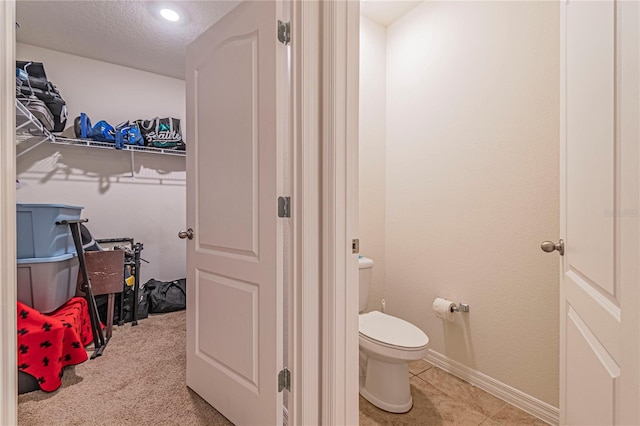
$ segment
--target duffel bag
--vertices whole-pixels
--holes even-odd
[[[28,75],[28,79],[24,81],[20,92],[27,97],[33,95],[42,100],[50,111],[53,117],[54,126],[52,130],[55,132],[62,132],[66,126],[67,114],[66,103],[59,92],[56,86],[48,80],[43,64],[39,62],[21,61],[16,61],[16,67],[25,71]]]
[[[152,279],[145,283],[144,288],[148,295],[149,309],[149,313],[164,313],[186,309],[186,279],[183,278],[169,282],[163,282]]]
[[[64,130],[67,120],[67,115],[66,103],[56,91],[46,91],[39,88],[34,88],[24,83],[21,88],[21,93],[25,96],[34,96],[43,101],[51,113],[54,119],[54,132],[60,132]]]
[[[185,144],[182,138],[180,126],[180,119],[171,117],[161,118],[156,118],[149,120],[136,120],[146,146],[150,146],[158,148],[181,150],[185,150]]]
[[[54,118],[49,110],[46,106],[44,102],[34,96],[26,97],[22,97],[22,96],[18,98],[21,103],[38,119],[47,130],[52,131],[54,127]]]
[[[42,89],[43,90],[47,90],[48,84],[49,83],[44,67],[43,63],[39,62],[27,61],[16,61],[16,67],[25,71],[28,75],[29,84],[34,88]]]

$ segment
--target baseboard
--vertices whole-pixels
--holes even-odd
[[[478,371],[472,369],[433,350],[429,350],[425,360],[442,369],[497,397],[522,410],[552,425],[558,425],[559,421],[559,409],[549,404],[539,400],[523,392],[490,377]]]

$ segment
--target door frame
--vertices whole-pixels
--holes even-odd
[[[322,293],[323,306],[322,335],[322,371],[326,372],[323,378],[321,424],[359,424],[359,388],[358,361],[359,357],[358,312],[358,256],[352,252],[352,241],[358,238],[358,212],[359,78],[359,37],[360,1],[323,1],[322,46],[322,110],[323,114],[322,141],[322,173],[323,236],[321,244],[323,256],[322,275],[323,286]]]
[[[6,284],[16,282],[16,260],[15,211],[16,193],[15,175],[15,105],[13,101],[15,86],[15,0],[0,1],[0,45],[4,54],[0,55],[0,123],[0,235],[0,272],[0,321],[2,325],[0,329],[0,424],[17,424],[17,366],[16,308],[17,293],[16,286]]]
[[[321,243],[322,263],[322,366],[321,424],[357,424],[359,416],[359,387],[358,366],[359,352],[358,329],[358,256],[352,252],[352,241],[358,238],[358,175],[359,79],[359,37],[360,3],[356,1],[329,1],[321,2],[322,8],[322,92],[321,96],[322,124],[322,239]]]
[[[291,202],[293,234],[291,244],[292,260],[292,285],[288,295],[288,331],[290,344],[288,358],[292,376],[291,391],[288,396],[287,424],[319,424],[320,414],[319,396],[320,370],[320,273],[321,261],[319,252],[320,238],[320,201],[318,195],[321,187],[319,154],[320,150],[320,113],[318,109],[320,80],[319,36],[320,30],[320,2],[307,2],[293,2],[291,22],[292,54],[291,84],[292,162]]]
[[[289,359],[293,374],[292,393],[289,400],[289,424],[358,424],[358,314],[357,255],[351,254],[351,241],[357,237],[358,225],[359,10],[359,1],[315,1],[293,2],[292,26],[293,134],[293,250],[293,288],[290,294],[290,321],[289,332],[293,343]]]

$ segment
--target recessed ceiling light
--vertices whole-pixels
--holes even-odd
[[[165,8],[159,11],[162,17],[169,21],[174,22],[178,21],[180,18],[179,14],[175,11],[171,9]]]

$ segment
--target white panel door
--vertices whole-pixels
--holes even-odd
[[[282,367],[282,232],[277,215],[277,201],[279,186],[276,92],[276,50],[285,47],[277,42],[276,2],[263,1],[243,2],[209,29],[187,48],[187,124],[189,143],[187,154],[187,223],[193,230],[193,238],[187,244],[187,385],[235,424],[282,424],[282,394],[278,392],[277,374]]]
[[[562,99],[561,116],[562,159],[561,168],[561,235],[566,246],[561,265],[560,402],[561,424],[590,425],[611,425],[628,423],[623,402],[631,394],[638,395],[637,359],[629,359],[628,355],[638,353],[638,295],[637,291],[638,235],[638,212],[624,208],[637,205],[638,196],[637,173],[638,166],[637,135],[635,141],[623,137],[625,129],[632,125],[627,111],[623,111],[622,85],[632,80],[622,79],[621,20],[620,5],[613,1],[572,0],[561,4]],[[627,53],[638,58],[632,47]]]

